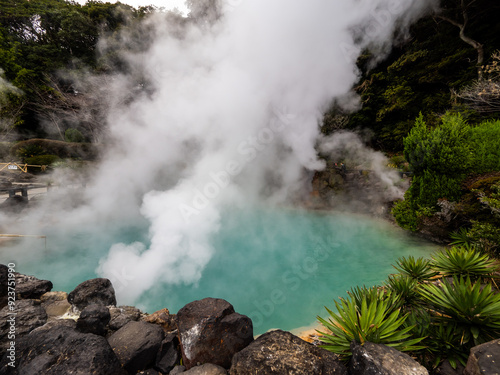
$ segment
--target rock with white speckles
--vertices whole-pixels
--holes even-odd
[[[210,363],[226,368],[230,367],[233,355],[244,348],[253,341],[253,327],[251,319],[246,316],[236,313],[232,305],[223,299],[206,298],[199,301],[191,302],[177,312],[177,320],[183,360],[183,364],[189,369],[199,364]]]
[[[350,362],[350,375],[428,375],[427,369],[418,363],[406,354],[385,345],[367,342],[362,346],[353,341],[351,344],[352,358]]]
[[[466,368],[464,369],[464,375],[500,375],[500,339],[476,346],[471,349]]]

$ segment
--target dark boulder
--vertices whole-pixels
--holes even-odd
[[[113,351],[104,337],[78,332],[75,328],[75,322],[70,320],[54,321],[34,330],[30,334],[23,337],[17,342],[15,368],[8,366],[8,359],[4,356],[0,365],[0,373],[16,375],[41,374],[48,375],[65,375],[69,374],[90,375],[120,375],[124,374],[123,370]]]
[[[38,301],[29,299],[16,301],[15,308],[13,311],[7,306],[0,310],[0,349],[3,351],[10,343],[9,335],[14,334],[16,340],[17,340],[26,335],[36,328],[44,325],[47,321],[47,315],[45,311]]]
[[[77,328],[80,332],[85,333],[92,333],[98,335],[105,335],[107,331],[106,327],[110,320],[110,315],[108,307],[99,305],[93,304],[84,308],[81,313],[77,321]]]
[[[80,310],[82,310],[87,306],[91,304],[96,304],[104,306],[116,306],[116,301],[115,292],[110,280],[103,278],[97,278],[95,279],[87,280],[78,285],[68,296],[68,302],[70,303]]]
[[[134,307],[128,306],[120,306],[118,307],[111,307],[109,308],[111,319],[109,323],[109,329],[115,331],[121,328],[125,325],[131,321],[138,321],[142,314],[140,310]]]
[[[253,327],[251,319],[246,316],[235,313],[233,306],[223,299],[205,298],[205,299],[189,303],[178,311],[177,319],[183,362],[187,369],[202,363],[212,363],[225,368],[230,368],[232,356],[253,341]]]
[[[154,367],[162,373],[168,374],[180,361],[181,356],[180,353],[180,346],[179,340],[176,334],[168,334],[162,342],[156,358],[156,363]]]
[[[277,330],[262,335],[247,347],[238,353],[233,357],[232,364],[230,371],[230,375],[258,375],[262,374],[295,375],[307,374],[314,375],[347,375],[348,373],[346,368],[338,359],[336,355],[321,348],[308,343],[294,335],[288,332]]]
[[[476,346],[471,349],[466,367],[464,371],[464,375],[500,375],[500,339],[492,341]]]
[[[352,356],[349,369],[351,375],[428,375],[427,369],[422,366],[409,356],[391,347],[384,345],[367,342],[362,346],[353,341],[351,345]]]
[[[223,368],[219,366],[209,363],[207,363],[202,365],[191,368],[191,369],[184,372],[181,374],[188,375],[227,375],[227,371]]]
[[[0,309],[3,309],[6,305],[7,307],[8,285],[8,268],[5,264],[0,264]]]
[[[109,337],[108,341],[123,367],[129,374],[134,374],[140,371],[145,370],[154,366],[156,362],[156,357],[164,337],[164,333],[161,327],[145,322],[135,322],[133,321],[128,323]]]
[[[16,294],[18,299],[38,299],[44,294],[51,291],[53,287],[52,282],[47,280],[41,280],[35,277],[31,276],[23,275],[16,272]]]

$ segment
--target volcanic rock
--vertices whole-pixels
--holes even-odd
[[[8,366],[8,360],[5,355],[0,364],[0,373],[16,375],[33,374],[47,374],[62,375],[71,374],[114,375],[122,375],[124,372],[116,356],[105,338],[97,335],[78,332],[75,328],[75,322],[70,320],[54,321],[34,330],[29,334],[17,341],[15,368]]]
[[[275,330],[262,335],[248,346],[233,357],[232,364],[230,371],[230,375],[252,375],[265,374],[288,375],[310,374],[313,375],[347,375],[347,369],[338,359],[336,355],[323,349],[309,343],[288,332],[279,330]]]
[[[251,319],[246,316],[235,313],[233,306],[225,300],[210,298],[189,303],[178,311],[177,317],[183,362],[187,369],[202,363],[212,363],[225,368],[230,368],[232,356],[253,341],[253,327]]]
[[[73,305],[80,310],[82,310],[87,306],[91,304],[96,304],[104,306],[116,306],[116,301],[115,292],[110,280],[103,278],[97,278],[95,279],[87,280],[78,285],[68,296],[68,301]]]
[[[16,284],[15,288],[16,290],[17,299],[38,299],[44,294],[51,291],[53,287],[52,282],[47,280],[41,280],[35,277],[31,276],[24,275],[17,273],[15,274]]]
[[[110,320],[110,315],[108,307],[99,305],[93,304],[84,308],[79,317],[77,321],[77,328],[80,332],[85,333],[92,333],[98,335],[105,335],[107,331],[106,327]]]
[[[115,331],[121,328],[125,325],[131,321],[138,321],[142,314],[140,310],[134,307],[128,306],[120,306],[118,307],[110,307],[109,309],[111,317],[109,324],[109,329]]]
[[[0,349],[4,350],[10,344],[9,333],[14,333],[16,341],[17,340],[26,335],[36,328],[44,325],[47,321],[47,315],[45,311],[38,301],[28,299],[16,301],[15,310],[12,310],[7,306],[0,310]],[[15,332],[11,330],[15,328]]]
[[[181,357],[180,353],[179,340],[176,334],[168,334],[162,342],[156,358],[156,363],[154,367],[162,373],[168,374],[175,366],[179,362]]]
[[[182,374],[189,375],[227,375],[227,371],[223,368],[219,366],[209,363],[207,363],[202,365],[193,367],[189,370],[182,372]]]
[[[161,327],[156,325],[144,322],[137,322],[131,321],[117,331],[108,338],[108,341],[123,367],[129,374],[135,374],[139,371],[145,370],[153,366],[156,362],[156,357],[164,337],[164,333]]]
[[[6,305],[7,307],[8,284],[8,268],[6,265],[0,264],[0,309],[3,309]]]
[[[352,356],[349,369],[351,375],[428,375],[428,371],[409,356],[391,347],[384,345],[367,342],[363,345],[359,345],[354,340],[351,345]]]
[[[500,375],[500,339],[499,339],[476,346],[471,349],[466,367],[464,371],[464,375]]]

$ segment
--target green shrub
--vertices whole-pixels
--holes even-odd
[[[417,231],[419,228],[419,222],[418,217],[415,210],[412,209],[411,204],[409,200],[405,199],[406,200],[395,202],[392,210],[392,214],[399,226],[405,229],[412,231]]]
[[[500,170],[500,120],[494,121],[486,121],[473,128],[471,134],[471,144],[474,151],[473,156],[473,170],[477,173],[482,173]]]
[[[36,155],[38,156],[28,157],[30,158],[25,158],[25,163],[29,165],[33,165],[48,166],[60,160],[58,156],[54,155]]]
[[[95,145],[88,143],[73,143],[44,139],[29,139],[31,140],[22,141],[15,144],[11,149],[10,154],[23,157],[24,155],[28,157],[39,155],[56,155],[62,159],[69,158],[74,158],[86,160],[92,160],[96,158],[98,151]]]
[[[68,142],[80,143],[85,141],[84,137],[80,131],[74,128],[70,128],[65,131],[65,141]]]

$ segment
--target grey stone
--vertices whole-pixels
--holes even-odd
[[[409,356],[391,347],[384,345],[367,342],[362,346],[353,341],[351,344],[352,357],[350,363],[350,375],[428,375],[427,369],[418,363]]]
[[[471,349],[466,367],[464,371],[464,375],[500,375],[500,339],[499,339],[476,346]]]
[[[41,374],[60,375],[74,374],[83,375],[122,375],[124,372],[116,356],[105,338],[92,334],[87,334],[76,331],[74,321],[61,320],[49,323],[32,331],[17,342],[15,368],[9,367],[5,355],[0,364],[0,373],[4,374],[21,375]]]
[[[80,332],[87,333],[92,333],[98,335],[105,335],[107,331],[106,327],[110,320],[110,315],[108,307],[99,305],[93,304],[84,308],[81,313],[77,321],[77,328]]]
[[[227,371],[223,368],[219,366],[212,364],[208,363],[198,366],[194,367],[187,371],[183,372],[183,374],[188,375],[227,375]]]
[[[129,374],[134,374],[140,371],[152,368],[156,361],[156,357],[161,345],[164,335],[163,330],[158,326],[144,322],[137,322],[131,321],[124,326],[109,337],[108,341],[123,367]]]
[[[202,363],[212,363],[225,368],[230,368],[232,356],[253,341],[253,327],[251,319],[235,312],[233,306],[223,299],[206,298],[202,300],[191,302],[179,310],[177,314],[177,319],[183,362],[187,369]]]
[[[170,372],[180,360],[180,344],[177,335],[173,334],[168,334],[162,342],[159,351],[157,355],[156,363],[154,367],[159,371],[166,374]]]
[[[304,374],[317,375],[348,375],[347,369],[338,359],[336,355],[321,348],[313,345],[288,332],[277,330],[262,335],[248,346],[234,356],[230,370],[230,375],[256,375],[265,374],[288,375],[300,375]]]
[[[87,306],[91,304],[96,304],[106,306],[116,306],[116,301],[115,292],[110,280],[103,278],[97,278],[95,279],[87,280],[78,285],[68,296],[68,302],[70,303],[80,310],[82,310]]]
[[[17,340],[26,335],[34,329],[43,325],[47,322],[47,315],[45,311],[38,301],[28,299],[16,301],[15,310],[11,311],[7,305],[0,312],[0,348],[2,351],[7,348],[11,340],[9,338],[9,334],[14,333]],[[11,330],[15,327],[15,331]]]

